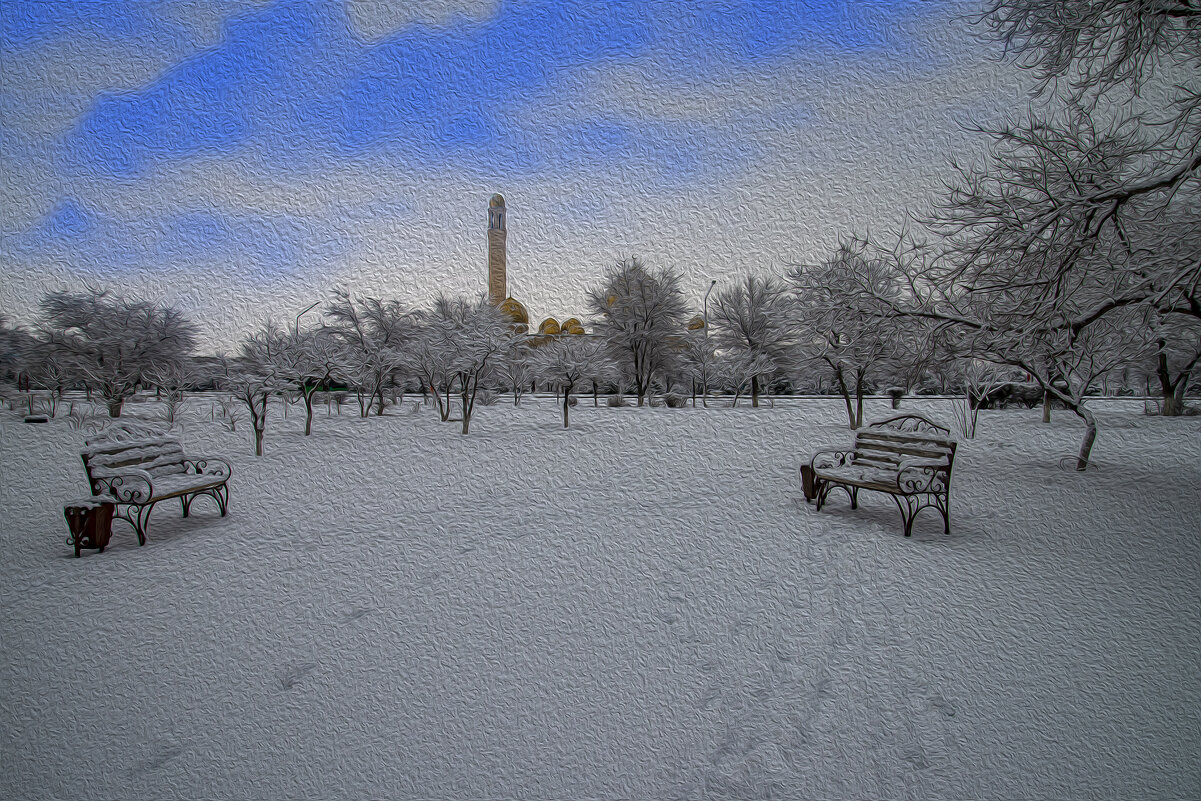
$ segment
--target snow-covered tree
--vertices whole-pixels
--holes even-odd
[[[124,400],[134,394],[146,371],[154,367],[163,368],[188,358],[196,345],[196,328],[178,309],[162,304],[134,298],[121,297],[95,287],[88,287],[82,292],[56,292],[46,295],[41,302],[40,336],[58,362],[107,403],[110,416],[119,418]]]
[[[219,385],[248,410],[254,435],[256,456],[262,456],[270,396],[286,388],[288,383],[278,372],[278,364],[287,334],[269,320],[263,327],[244,338],[239,355],[233,359],[221,358],[222,370]]]
[[[638,405],[642,406],[653,381],[666,373],[681,352],[688,310],[684,298],[679,274],[667,269],[649,270],[635,257],[621,261],[609,271],[603,284],[587,293],[587,300],[595,319],[596,332],[605,339],[616,362],[634,388],[638,398]]]
[[[531,349],[524,343],[517,343],[510,351],[498,364],[496,376],[512,393],[514,406],[519,406],[521,397],[534,377],[530,364]]]
[[[538,379],[554,386],[563,396],[562,414],[564,428],[569,426],[569,410],[573,391],[586,382],[600,382],[610,380],[616,376],[617,370],[605,342],[597,337],[567,334],[537,349],[531,357],[531,370]]]
[[[35,340],[31,334],[20,326],[10,325],[8,321],[4,316],[0,314],[0,382],[8,382],[19,383],[19,378],[25,362],[24,355],[31,345],[35,344]]]
[[[794,330],[789,322],[787,310],[788,293],[785,284],[776,277],[750,275],[732,287],[722,289],[715,298],[712,314],[712,335],[720,350],[727,350],[746,357],[745,364],[765,365],[769,361],[776,369],[786,365],[792,347]],[[753,407],[758,407],[761,382],[775,369],[766,373],[758,373],[750,377],[750,388]]]
[[[924,335],[912,321],[903,321],[885,314],[877,298],[893,299],[897,290],[885,264],[869,253],[863,242],[844,244],[831,258],[816,266],[793,268],[788,277],[793,292],[790,314],[797,342],[796,351],[798,363],[825,366],[845,403],[850,428],[857,429],[863,425],[864,396],[876,382],[897,372],[898,365],[916,358]]]
[[[1201,371],[1201,318],[1177,314],[1161,314],[1154,311],[1154,318],[1147,327],[1152,338],[1154,357],[1154,371],[1161,394],[1161,413],[1166,416],[1175,416],[1183,413],[1185,408],[1185,397],[1194,374]]]
[[[706,336],[703,328],[686,331],[683,340],[683,345],[678,358],[677,367],[681,375],[691,385],[692,403],[695,408],[697,388],[701,389],[702,403],[707,409],[708,403],[708,389],[717,376],[716,340]]]
[[[776,362],[771,358],[761,353],[755,354],[747,350],[732,350],[719,355],[713,366],[714,378],[734,392],[733,406],[736,406],[743,392],[763,378],[772,374],[778,369]]]
[[[171,426],[175,425],[184,400],[185,392],[197,382],[198,373],[191,359],[160,365],[155,365],[145,372],[144,380],[155,387],[165,408],[165,421]]]
[[[411,349],[410,362],[423,381],[428,381],[438,399],[445,421],[449,416],[449,398],[452,391],[458,395],[462,417],[462,433],[467,434],[480,391],[486,383],[494,379],[496,370],[520,339],[505,313],[482,298],[474,302],[464,299],[441,296],[436,299],[432,310],[420,316],[421,326]],[[444,393],[446,398],[445,407],[442,398]]]
[[[303,401],[306,413],[305,436],[311,435],[313,415],[313,399],[316,392],[326,386],[338,370],[346,351],[336,332],[326,327],[320,327],[302,330],[297,327],[291,332],[277,334],[279,341],[273,351],[274,368],[281,381]]]
[[[358,395],[361,415],[366,418],[374,401],[377,415],[383,415],[385,391],[395,372],[404,362],[403,346],[413,327],[412,315],[404,309],[398,301],[371,297],[355,298],[347,291],[337,290],[334,301],[326,310],[326,315],[333,320],[331,328],[344,347],[340,363],[341,372],[354,384]]]
[[[1066,0],[1057,4],[1029,0],[992,0],[978,20],[1020,65],[1036,73],[1040,90],[1063,102],[1064,111],[1017,122],[993,132],[994,154],[986,168],[962,179],[956,221],[973,225],[976,248],[1006,257],[1020,253],[1027,275],[1030,260],[1046,261],[1035,286],[1047,294],[1070,297],[1073,307],[1062,323],[1075,329],[1105,315],[1125,316],[1132,325],[1143,319],[1158,351],[1170,356],[1157,366],[1166,414],[1178,413],[1174,387],[1188,383],[1188,374],[1172,372],[1174,367],[1193,369],[1191,320],[1201,320],[1201,7],[1193,0]],[[1089,305],[1077,298],[1076,286],[1091,286]],[[1149,307],[1139,316],[1124,315],[1133,304]],[[969,205],[981,198],[987,202],[976,210]]]

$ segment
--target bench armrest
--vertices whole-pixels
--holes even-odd
[[[229,477],[232,473],[231,465],[226,460],[219,457],[207,457],[199,459],[184,459],[185,474],[197,475],[220,476]]]
[[[113,469],[105,468],[94,468],[91,472],[92,495],[110,495],[117,503],[130,504],[145,504],[153,497],[153,484],[151,476],[147,471],[137,468],[126,467]]]
[[[897,483],[900,490],[906,493],[928,493],[941,494],[947,491],[949,484],[950,463],[945,459],[939,458],[910,458],[902,461],[898,466]]]
[[[820,450],[812,454],[809,464],[813,470],[844,466],[850,462],[855,454],[854,450]]]

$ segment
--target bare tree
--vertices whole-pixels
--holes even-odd
[[[564,336],[537,349],[532,356],[531,370],[539,379],[554,385],[563,397],[562,415],[564,428],[568,427],[572,392],[581,384],[587,381],[596,382],[610,380],[617,372],[605,342],[597,337],[571,335]]]
[[[716,340],[706,336],[704,329],[688,330],[683,337],[683,344],[678,361],[678,368],[682,375],[691,385],[692,402],[695,407],[698,382],[702,390],[702,405],[708,407],[708,390],[710,383],[716,376],[717,365]]]
[[[748,357],[748,363],[763,362],[759,357],[763,357],[779,368],[785,364],[792,347],[794,329],[789,323],[786,305],[788,295],[786,285],[777,278],[750,275],[731,288],[722,289],[716,297],[712,316],[714,337],[719,349],[728,349]],[[752,375],[750,381],[752,407],[758,407],[761,380],[771,373]]]
[[[40,327],[41,337],[60,364],[73,372],[91,391],[99,393],[108,406],[110,417],[119,417],[125,400],[134,394],[146,371],[155,366],[163,367],[182,360],[191,354],[196,344],[196,329],[180,311],[172,307],[143,300],[122,298],[95,287],[87,287],[82,293],[56,292],[46,295],[41,302],[42,319]]]
[[[1024,122],[992,133],[1000,151],[989,173],[1004,181],[1008,170],[1015,170],[1009,197],[1017,201],[996,231],[1010,249],[1020,243],[1052,255],[1059,265],[1044,276],[1052,288],[1077,282],[1080,270],[1105,270],[1110,296],[1075,317],[1073,324],[1139,304],[1149,307],[1142,317],[1163,358],[1157,365],[1165,414],[1179,413],[1174,388],[1186,384],[1194,363],[1191,356],[1171,357],[1195,349],[1191,320],[1201,320],[1201,6],[1193,0],[1066,0],[1055,4],[1029,0],[992,0],[977,22],[1039,80],[1039,92],[1066,91],[1066,118]],[[1172,87],[1141,91],[1157,81]],[[979,194],[980,185],[968,185],[968,197]],[[1078,252],[1099,258],[1076,258]]]
[[[306,412],[305,437],[311,434],[313,415],[313,399],[316,392],[327,385],[334,375],[346,353],[345,349],[339,346],[337,332],[325,327],[301,330],[297,327],[291,332],[278,334],[279,339],[272,353],[275,370],[280,380],[303,400]]]
[[[197,377],[196,371],[190,360],[181,361],[162,365],[156,365],[145,372],[144,378],[157,389],[165,408],[165,419],[169,426],[175,425],[188,388],[193,385]]]
[[[1051,4],[1042,0],[991,0],[976,21],[1027,69],[1034,71],[1044,90],[1064,81],[1077,98],[1125,86],[1137,92],[1162,60],[1171,56],[1184,67],[1201,65],[1201,6],[1194,0],[1063,0]]]
[[[377,415],[382,415],[384,408],[384,391],[394,372],[403,362],[403,348],[406,338],[412,330],[412,316],[396,301],[387,301],[375,297],[353,298],[348,291],[338,290],[333,303],[325,310],[333,322],[332,329],[345,348],[341,366],[356,386],[360,403],[361,416],[366,417],[374,401]]]
[[[422,316],[422,333],[414,353],[420,363],[418,369],[424,381],[428,379],[438,395],[438,381],[442,382],[447,398],[443,419],[449,419],[449,394],[453,391],[458,393],[462,415],[462,433],[467,434],[481,388],[487,382],[493,379],[497,368],[519,340],[505,312],[481,299],[475,302],[462,298],[448,298],[440,296],[429,313]]]
[[[793,294],[790,314],[796,333],[798,363],[823,365],[828,370],[846,404],[849,428],[858,429],[864,422],[864,398],[873,383],[885,376],[894,374],[901,365],[920,359],[927,332],[921,330],[914,318],[903,320],[881,301],[894,301],[898,296],[898,289],[886,263],[870,252],[865,243],[858,241],[843,245],[831,258],[816,266],[794,268],[788,275]]]
[[[270,396],[286,387],[287,382],[278,374],[277,367],[281,351],[287,335],[270,320],[262,328],[243,339],[240,355],[234,359],[221,358],[223,373],[219,384],[247,409],[254,434],[256,456],[262,456]]]
[[[618,263],[607,275],[603,285],[588,292],[587,299],[596,320],[596,330],[608,343],[615,361],[628,377],[635,389],[639,406],[644,405],[646,395],[654,380],[669,369],[681,350],[687,311],[679,275],[667,269],[652,271],[646,269],[638,259],[632,258]]]
[[[514,406],[518,406],[522,395],[534,377],[530,364],[531,349],[524,343],[517,343],[498,364],[496,377],[512,390]]]
[[[1155,375],[1158,381],[1161,394],[1161,415],[1172,416],[1183,414],[1185,410],[1185,398],[1193,373],[1201,369],[1201,318],[1194,318],[1178,314],[1166,315],[1154,312],[1154,317],[1148,326],[1153,342]]]
[[[759,378],[773,374],[778,368],[774,360],[763,354],[753,354],[745,349],[719,354],[713,366],[714,376],[734,391],[733,406],[737,406],[740,397],[748,385],[754,385]]]

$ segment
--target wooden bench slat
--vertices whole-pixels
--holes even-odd
[[[931,457],[944,456],[950,454],[950,448],[933,443],[923,442],[905,442],[894,439],[879,438],[868,435],[860,435],[856,440],[856,448],[866,448],[914,455]]]
[[[859,430],[858,435],[865,435],[878,439],[905,442],[922,442],[940,445],[946,447],[956,444],[956,440],[950,437],[926,432],[905,432],[881,428],[865,428]]]

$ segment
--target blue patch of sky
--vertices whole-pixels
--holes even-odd
[[[310,266],[322,266],[347,252],[347,245],[339,237],[317,232],[310,221],[287,215],[255,215],[208,209],[197,209],[151,218],[117,219],[87,208],[73,198],[64,198],[29,231],[4,238],[2,251],[62,259],[82,269],[104,272],[146,268],[165,270],[192,268],[200,262],[242,275],[276,275],[299,272]]]
[[[567,2],[560,0],[503,3],[495,16],[483,22],[464,20],[451,28],[412,24],[382,42],[370,45],[354,35],[341,4],[332,0],[290,0],[228,21],[223,44],[173,68],[143,92],[100,97],[69,140],[72,162],[122,176],[135,176],[162,160],[249,147],[267,164],[284,166],[326,158],[380,152],[423,165],[529,172],[547,167],[546,150],[570,155],[574,141],[582,165],[593,161],[596,151],[614,150],[614,141],[550,140],[545,128],[516,122],[534,97],[552,93],[560,75],[605,63],[650,63],[686,79],[817,50],[850,53],[896,49],[895,23],[914,8],[915,2],[795,2],[748,0],[688,4]],[[630,120],[622,147],[628,155],[649,148],[637,120]]]
[[[575,119],[554,119],[546,109],[566,106],[548,101],[572,73],[608,65],[633,65],[684,83],[710,81],[744,69],[770,70],[773,62],[800,57],[913,58],[898,33],[900,23],[930,4],[912,0],[710,0],[702,2],[591,2],[587,0],[531,0],[503,3],[487,21],[460,19],[450,26],[408,25],[383,41],[367,43],[355,34],[339,0],[282,0],[227,20],[220,45],[184,58],[142,91],[102,94],[63,142],[60,175],[81,171],[133,182],[161,163],[243,153],[272,170],[304,169],[333,160],[380,156],[416,167],[455,168],[500,176],[541,172],[572,175],[621,167],[640,171],[664,185],[685,185],[748,165],[760,149],[754,131],[718,121],[669,122],[618,114],[591,106],[574,109]],[[169,209],[158,223],[123,223],[98,217],[66,199],[21,240],[21,248],[38,247],[86,259],[103,258],[163,265],[199,249],[285,271],[308,258],[313,233],[295,219],[268,220],[227,210],[208,219]],[[159,14],[164,3],[50,3],[6,1],[0,4],[0,49],[33,48],[43,41],[97,34],[136,45],[154,37],[185,40],[188,34]]]
[[[5,48],[18,49],[35,46],[58,38],[81,34],[98,35],[113,39],[163,38],[186,37],[188,31],[161,13],[168,3],[151,0],[5,0],[0,5],[0,38]]]

